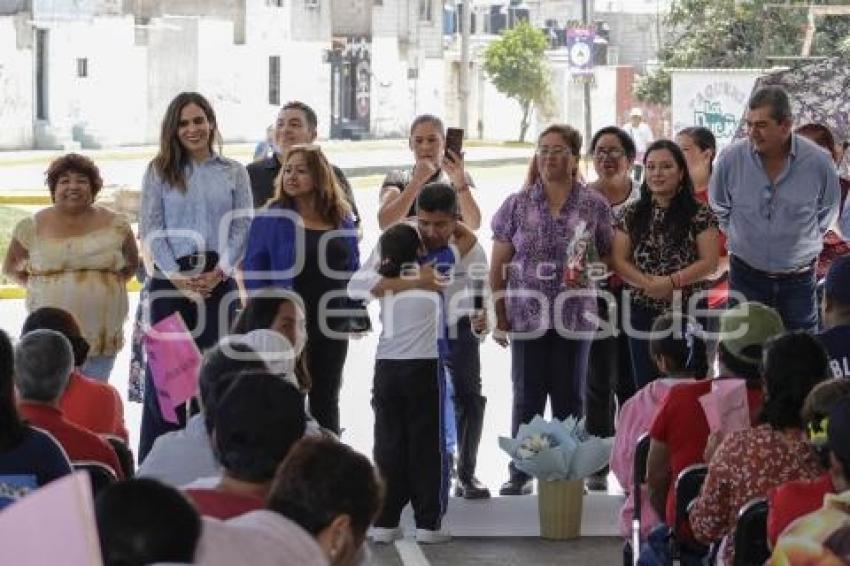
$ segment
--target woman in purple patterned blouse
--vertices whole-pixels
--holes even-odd
[[[570,415],[581,417],[583,410],[582,391],[586,374],[590,342],[596,328],[592,317],[596,312],[596,296],[588,275],[593,261],[607,258],[612,248],[613,224],[609,203],[598,192],[588,188],[578,179],[577,171],[582,139],[580,134],[570,126],[557,124],[545,129],[539,137],[535,156],[530,165],[527,179],[522,190],[508,197],[492,220],[494,239],[490,277],[496,301],[497,326],[493,336],[501,346],[511,346],[513,391],[512,434],[538,414],[543,414],[548,397],[554,417],[563,419]],[[530,493],[530,478],[511,465],[510,478],[499,491],[503,496]]]

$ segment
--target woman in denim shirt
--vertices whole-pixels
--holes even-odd
[[[512,434],[538,414],[543,414],[548,396],[554,418],[579,417],[583,414],[583,391],[590,345],[596,326],[593,319],[597,307],[588,264],[593,249],[599,258],[608,258],[613,240],[613,223],[609,203],[600,193],[585,186],[578,178],[577,171],[582,139],[576,130],[566,125],[551,125],[540,136],[524,188],[507,199],[493,218],[492,225],[494,239],[490,277],[496,303],[497,326],[493,336],[501,346],[511,345],[513,393]],[[517,495],[531,492],[530,477],[510,466],[510,479],[500,490],[501,495]],[[585,248],[587,253],[569,253]]]
[[[149,323],[153,325],[176,312],[181,315],[200,350],[212,347],[227,330],[239,299],[233,273],[242,258],[253,209],[248,173],[242,165],[215,152],[213,143],[220,140],[215,113],[206,99],[198,93],[184,91],[171,101],[163,118],[159,152],[148,167],[143,181],[139,233],[152,265],[148,265]],[[147,370],[139,456],[141,463],[158,435],[183,426],[165,421],[161,416],[150,372]]]
[[[258,213],[251,226],[243,267],[245,286],[250,290],[272,287],[291,289],[298,293],[304,301],[307,325],[306,365],[312,384],[309,394],[310,411],[321,426],[339,434],[339,394],[348,345],[344,329],[337,328],[341,318],[332,314],[331,309],[338,307],[347,308],[346,287],[351,276],[359,267],[359,254],[356,229],[351,209],[331,167],[318,146],[294,146],[288,153],[282,170],[275,182],[275,197]]]

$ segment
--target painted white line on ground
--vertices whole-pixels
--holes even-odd
[[[394,544],[401,560],[403,566],[430,566],[430,563],[427,559],[419,546],[414,539],[398,539]]]

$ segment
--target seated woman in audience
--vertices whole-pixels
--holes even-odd
[[[829,371],[826,353],[822,345],[812,336],[804,332],[792,332],[768,341],[765,346],[763,366],[766,394],[759,425],[753,428],[728,434],[712,457],[704,485],[690,512],[690,524],[695,537],[705,544],[724,539],[719,558],[721,564],[732,564],[734,559],[733,537],[739,509],[753,498],[766,496],[770,488],[795,479],[813,479],[822,474],[823,470],[816,453],[806,439],[800,414],[804,402],[813,387],[827,377]]]
[[[124,423],[123,406],[120,396],[112,385],[88,377],[81,373],[80,369],[85,363],[89,348],[88,343],[82,335],[78,324],[73,315],[61,309],[53,307],[42,307],[30,313],[25,320],[21,331],[22,335],[37,329],[47,329],[56,331],[64,335],[72,345],[75,369],[71,375],[60,402],[60,407],[68,420],[97,434],[116,436],[126,443],[128,439],[128,434]]]
[[[709,207],[695,199],[693,186],[684,156],[680,148],[670,140],[657,140],[647,150],[644,159],[646,173],[639,200],[628,207],[617,224],[612,255],[612,267],[629,284],[631,291],[630,319],[632,328],[646,333],[659,315],[671,309],[688,309],[691,296],[706,288],[705,278],[716,271],[719,253],[717,220]],[[646,339],[630,336],[630,346],[636,387],[640,388],[657,376],[651,363]]]
[[[770,543],[773,547],[782,531],[797,518],[817,510],[822,506],[825,495],[837,491],[828,471],[814,480],[798,480],[785,483],[772,489],[768,493],[769,510],[767,528]],[[824,468],[828,470],[831,452],[826,438],[828,418],[833,407],[846,398],[850,398],[850,379],[832,379],[817,385],[806,398],[801,415],[810,441],[817,450]]]
[[[33,489],[70,473],[71,469],[67,456],[59,444],[50,434],[29,425],[21,419],[15,404],[15,393],[13,377],[14,367],[13,348],[8,335],[0,329],[0,490],[4,495],[0,497],[0,507]],[[14,481],[8,476],[30,476],[25,485],[19,485],[18,481]]]
[[[214,478],[212,485],[220,478],[221,470],[214,456],[210,441],[218,398],[226,389],[229,382],[228,377],[242,370],[268,371],[267,365],[253,349],[246,345],[237,342],[225,344],[220,343],[206,353],[199,374],[199,395],[201,411],[189,419],[185,428],[167,433],[157,438],[149,454],[139,467],[138,476],[151,477],[175,487],[185,486],[203,478]]]
[[[637,442],[641,435],[648,431],[659,406],[671,388],[679,384],[705,378],[708,370],[708,361],[706,357],[706,345],[696,320],[680,313],[666,313],[655,320],[652,329],[653,336],[650,340],[650,354],[662,377],[650,383],[640,390],[622,406],[616,428],[616,433],[609,466],[628,495],[620,514],[620,532],[627,541],[631,538],[631,524],[633,512],[634,456]],[[650,505],[647,486],[642,487],[641,538],[645,539],[650,530],[661,521]]]
[[[252,293],[234,323],[231,332],[235,335],[245,335],[255,330],[266,329],[272,330],[282,335],[292,346],[297,359],[295,374],[302,392],[309,391],[311,384],[310,375],[306,367],[304,350],[307,342],[305,309],[303,302],[298,294],[288,289],[269,287]]]
[[[151,479],[133,479],[111,485],[100,493],[95,502],[95,513],[104,566],[119,566],[166,563],[175,564],[190,564],[194,562],[195,549],[201,532],[201,523],[199,515],[189,501],[173,488]]]
[[[95,204],[95,200],[103,184],[98,167],[87,157],[72,153],[54,159],[47,172],[47,182],[53,204],[18,223],[15,227],[3,267],[3,273],[27,289],[26,307],[29,312],[44,306],[59,307],[73,314],[82,326],[83,334],[90,347],[88,358],[82,370],[85,375],[106,382],[123,343],[123,324],[129,307],[125,283],[136,271],[139,262],[136,241],[127,218]]]
[[[232,382],[218,400],[213,420],[213,445],[215,456],[223,470],[221,479],[213,488],[193,488],[184,490],[203,516],[227,519],[262,508],[276,470],[294,443],[303,436],[305,428],[304,399],[295,386],[267,372],[249,370],[223,378]]]

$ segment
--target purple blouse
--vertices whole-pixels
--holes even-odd
[[[516,252],[507,268],[506,303],[508,321],[513,332],[526,332],[556,328],[583,332],[592,331],[596,328],[583,314],[596,314],[596,298],[592,288],[559,299],[559,295],[566,290],[562,285],[564,262],[568,245],[583,220],[600,256],[608,256],[611,251],[614,232],[610,205],[601,194],[577,182],[556,218],[552,217],[541,182],[528,189],[509,196],[494,216],[491,224],[494,240],[511,244]],[[558,320],[555,316],[556,302],[558,307]]]

